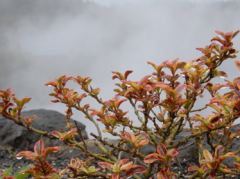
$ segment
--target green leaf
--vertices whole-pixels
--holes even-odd
[[[26,179],[31,175],[27,173],[23,173],[30,167],[27,166],[23,166],[25,167],[20,168],[16,173],[15,175],[16,179]]]
[[[13,166],[11,165],[10,167],[5,170],[4,169],[3,176],[8,176],[12,175],[13,171]]]
[[[15,175],[16,179],[27,179],[30,175],[31,174],[25,173],[19,173]]]
[[[91,173],[95,173],[97,171],[95,167],[93,166],[91,166],[88,168],[88,172]]]
[[[211,161],[213,160],[213,156],[212,155],[208,150],[204,149],[203,151],[203,155],[206,160]]]

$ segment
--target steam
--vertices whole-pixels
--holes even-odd
[[[91,76],[98,87],[102,88],[104,98],[107,99],[112,92],[113,83],[111,79],[111,71],[123,71],[130,69],[135,71],[135,77],[139,77],[147,73],[151,68],[146,65],[146,61],[154,61],[158,63],[164,60],[179,58],[185,60],[192,59],[200,54],[194,48],[204,46],[214,34],[214,30],[231,31],[240,28],[240,1],[215,1],[211,3],[200,3],[196,0],[186,1],[182,0],[174,1],[148,0],[91,0],[87,1],[73,0],[43,0],[39,1],[25,0],[0,0],[0,88],[13,88],[20,97],[29,96],[33,98],[29,108],[49,108],[61,110],[61,106],[50,105],[48,95],[49,89],[43,84],[63,74]],[[224,68],[233,69],[228,63]],[[236,75],[231,69],[231,75]],[[239,45],[239,36],[237,40]]]

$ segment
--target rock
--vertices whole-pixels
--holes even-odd
[[[186,162],[190,163],[188,162],[195,163],[198,159],[198,154],[197,156],[198,151],[197,146],[196,147],[194,139],[192,139],[185,144],[179,147],[178,150],[179,153],[177,159],[178,157],[178,160],[185,163]],[[146,155],[152,153],[156,151],[155,146],[149,145],[145,145],[147,146],[142,147],[140,151],[142,153]],[[181,133],[176,136],[174,143],[176,143],[180,141],[191,134],[192,133],[186,130],[183,130]]]
[[[9,120],[4,119],[0,117],[0,147],[4,145],[10,146],[18,151],[21,150],[33,150],[33,144],[41,137],[37,135],[30,132],[24,128],[15,124],[15,123]],[[34,121],[33,126],[39,129],[43,129],[48,131],[57,130],[63,130],[65,127],[64,115],[60,113],[55,111],[47,110],[39,109],[41,110],[33,110],[24,112],[23,115],[28,116],[36,116],[36,120]],[[71,158],[77,157],[81,158],[83,154],[79,149],[72,148],[63,144],[57,140],[51,140],[47,138],[43,138],[47,146],[57,146],[61,145],[63,150],[57,153],[50,156],[50,160],[56,162],[59,168],[61,168],[65,166]],[[177,166],[181,165],[180,166],[186,169],[189,165],[198,163],[198,149],[193,138],[184,145],[178,148],[179,154],[177,158],[178,159]],[[78,122],[79,127],[82,129],[82,133],[85,139],[85,141],[88,147],[88,151],[96,153],[100,153],[100,150],[97,148],[93,139],[88,139],[87,134],[85,130],[85,126]],[[185,129],[181,133],[176,136],[175,143],[183,139],[191,134],[191,132]],[[150,153],[155,152],[155,147],[148,145],[141,149],[141,152],[146,155]],[[233,141],[233,144],[230,150],[234,151],[240,148],[240,141],[238,138]],[[229,130],[236,131],[240,131],[240,124],[239,124],[234,126]],[[0,152],[0,163],[2,163],[5,153],[9,150]],[[232,166],[233,162],[231,159],[225,161],[225,165]],[[12,160],[14,165],[18,166],[19,160],[14,160],[14,156]],[[209,149],[210,148],[207,143],[205,137],[204,147]],[[108,142],[116,144],[119,141],[115,140],[109,140]]]
[[[40,136],[34,133],[29,131],[23,127],[16,124],[13,121],[0,117],[0,145],[5,145],[13,147],[14,149],[21,150],[32,149],[33,144],[40,138]],[[25,116],[34,116],[33,126],[38,129],[43,129],[47,131],[59,130],[60,131],[66,129],[65,126],[65,116],[57,111],[41,109],[36,109],[38,110],[32,110],[21,113]],[[88,138],[87,133],[85,129],[85,126],[79,122],[77,122],[78,125],[82,132],[83,137],[86,139]],[[51,140],[51,141],[46,139],[48,144],[53,145],[54,145],[59,142],[56,140]]]
[[[181,146],[178,148],[179,152],[178,158],[179,162],[185,165],[186,164],[190,165],[189,164],[191,163],[198,164],[198,148],[195,143],[195,141],[194,139],[190,139],[185,145]],[[230,151],[235,151],[239,149],[240,147],[240,140],[239,138],[235,138],[230,149]],[[190,135],[192,133],[188,132],[190,131],[184,130],[176,137],[176,142],[183,139],[185,137]],[[230,130],[231,131],[233,132],[240,131],[240,124],[238,124],[231,127]],[[227,159],[229,160],[225,160],[224,163],[225,164],[230,167],[234,166],[233,165],[233,159]],[[210,146],[207,143],[206,136],[204,136],[204,141],[203,145],[206,149],[210,150]]]
[[[179,153],[177,157],[178,162],[183,166],[181,167],[186,167],[190,165],[191,164],[198,164],[198,148],[196,144],[194,139],[192,139],[187,142],[187,143],[183,145],[178,148]],[[192,134],[191,133],[189,130],[185,129],[183,131],[176,136],[174,143],[176,143],[182,140],[186,137]],[[141,149],[141,153],[144,153],[145,155],[155,152],[155,147],[151,145],[146,145]],[[230,149],[230,151],[235,151],[239,149],[240,147],[240,140],[239,138],[235,138],[237,139],[234,139],[232,145]],[[229,159],[224,161],[224,165],[225,164],[230,167],[234,166],[233,165],[233,159],[231,158]],[[234,132],[239,131],[240,131],[240,124],[239,124],[232,126],[233,127],[229,129]],[[210,150],[210,146],[208,145],[206,139],[206,135],[204,138],[204,148]]]
[[[192,139],[187,142],[187,143],[183,145],[178,148],[179,154],[177,158],[180,163],[197,163],[198,159],[198,148],[195,144],[195,140],[193,139]],[[191,135],[191,132],[187,131],[188,130],[184,130],[176,136],[175,142],[177,142],[181,140],[190,135]]]

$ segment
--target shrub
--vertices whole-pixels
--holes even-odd
[[[25,172],[36,178],[60,178],[64,176],[71,178],[110,178],[114,179],[127,178],[147,178],[170,179],[183,177],[194,178],[221,178],[240,175],[240,163],[239,150],[231,152],[231,146],[234,140],[240,136],[239,131],[230,130],[240,115],[240,77],[230,80],[216,82],[216,77],[227,77],[227,73],[219,69],[224,61],[235,58],[237,53],[232,41],[239,31],[225,33],[217,31],[217,36],[212,39],[210,45],[203,48],[196,48],[204,55],[192,61],[169,60],[159,64],[148,62],[153,69],[152,73],[145,76],[138,81],[128,79],[132,71],[126,71],[125,73],[113,72],[112,80],[117,80],[114,97],[106,101],[100,97],[100,89],[92,86],[92,81],[89,77],[75,76],[62,76],[53,81],[46,83],[54,89],[50,94],[53,98],[52,102],[65,104],[66,124],[68,130],[63,132],[57,131],[49,132],[32,127],[32,117],[22,117],[21,111],[30,98],[18,99],[10,89],[0,91],[0,112],[3,116],[32,131],[51,138],[59,139],[71,147],[77,148],[85,155],[84,159],[73,158],[63,170],[55,169],[47,160],[47,154],[59,151],[58,147],[45,147],[43,141],[39,140],[35,145],[34,152],[28,151],[23,151],[17,154],[17,157],[24,157],[33,161],[33,166]],[[90,133],[100,152],[89,151],[89,145],[83,138],[75,123],[69,121],[74,111],[81,112],[96,128],[97,134]],[[199,149],[198,154],[199,161],[195,164],[190,164],[185,172],[180,166],[177,170],[172,167],[179,164],[176,160],[179,153],[178,148],[185,145],[190,140],[194,140]],[[95,108],[85,102],[85,98],[93,98],[100,108]],[[188,130],[190,134],[177,142],[176,137],[184,130]],[[211,98],[204,97],[205,103],[202,107],[195,106],[199,99],[207,95],[208,92]],[[156,152],[146,153],[141,149],[149,146],[154,147]],[[116,142],[111,142],[101,134],[106,133],[116,138]],[[68,87],[69,82],[77,84],[80,91]],[[234,162],[230,167],[223,162],[230,159]],[[135,113],[134,117],[130,114],[131,110]],[[123,110],[127,107],[129,111]],[[238,61],[236,66],[240,66]]]

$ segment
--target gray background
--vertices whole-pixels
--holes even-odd
[[[120,0],[95,0],[90,1],[72,0],[0,0],[0,88],[13,88],[19,97],[29,96],[33,98],[27,109],[40,108],[47,108],[62,111],[64,106],[51,104],[48,96],[49,88],[43,85],[48,81],[53,79],[62,74],[73,75],[86,75],[92,77],[95,85],[102,89],[102,96],[106,99],[113,94],[112,89],[114,83],[111,79],[111,71],[131,69],[135,71],[133,78],[137,78],[148,73],[151,68],[145,64],[150,60],[159,63],[165,60],[179,58],[183,60],[189,60],[201,55],[194,49],[208,44],[211,37],[215,35],[214,30],[230,31],[240,29],[240,1],[236,0],[203,1],[193,0]],[[224,69],[229,70],[230,78],[240,74],[230,62],[224,64]],[[239,36],[235,41],[239,50]]]

